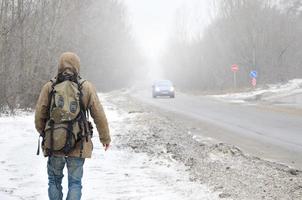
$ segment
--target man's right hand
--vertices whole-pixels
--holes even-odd
[[[103,144],[104,150],[107,151],[109,149],[110,145],[108,144]]]

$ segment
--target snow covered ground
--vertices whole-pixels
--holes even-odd
[[[237,147],[206,138],[201,134],[206,132],[213,133],[220,130],[215,127],[211,127],[206,124],[192,121],[173,112],[168,112],[132,98],[127,91],[118,91],[101,95],[109,122],[113,141],[112,147],[105,153],[96,135],[94,139],[94,150],[92,159],[87,159],[84,166],[83,191],[83,200],[162,200],[179,199],[183,200],[226,199],[242,200],[247,199],[302,199],[302,173],[298,170],[246,154]],[[46,165],[47,159],[42,156],[35,156],[38,137],[33,125],[33,113],[19,113],[14,117],[0,117],[0,200],[47,200],[47,182]],[[63,181],[64,195],[68,192],[66,176]],[[281,85],[275,90],[280,92]]]
[[[110,124],[113,141],[112,147],[108,152],[104,152],[97,137],[94,137],[94,147],[93,158],[85,160],[83,184],[83,199],[88,200],[133,200],[147,200],[151,199],[162,200],[179,199],[184,200],[213,199],[217,199],[218,195],[210,192],[206,186],[190,180],[188,171],[185,165],[175,161],[151,157],[147,154],[142,152],[136,152],[129,148],[124,140],[118,139],[115,140],[116,136],[125,134],[123,133],[132,129],[124,121],[128,114],[118,110],[115,106],[105,101],[105,107],[108,119]],[[14,117],[4,117],[0,118],[0,196],[0,200],[47,200],[47,182],[46,165],[47,159],[42,156],[35,156],[36,151],[38,136],[34,128],[33,117],[33,113],[22,113]],[[66,175],[63,181],[64,193],[66,197],[67,185]]]
[[[285,84],[271,84],[264,88],[258,88],[252,91],[240,93],[232,93],[221,95],[213,95],[210,97],[214,97],[220,100],[236,103],[249,103],[257,101],[261,101],[268,102],[273,104],[286,105],[302,108],[302,79],[294,79]]]
[[[288,117],[281,112],[278,116],[274,110],[270,116],[271,109],[266,115],[256,106],[237,105],[215,101],[211,98],[200,96],[187,95],[178,93],[175,99],[162,98],[152,99],[148,90],[135,93],[117,92],[109,97],[113,103],[119,107],[128,109],[128,115],[134,117],[127,120],[129,124],[135,125],[135,131],[131,131],[127,144],[137,152],[145,152],[153,157],[175,160],[185,164],[189,169],[191,180],[207,185],[211,191],[216,191],[221,199],[247,200],[264,199],[275,199],[302,200],[302,172],[291,166],[298,161],[291,156],[299,157],[300,154],[284,151],[284,149],[276,148],[260,140],[243,137],[249,135],[255,126],[254,119],[258,119],[260,128],[271,130],[270,121],[281,116],[281,121]],[[279,164],[275,158],[270,161],[264,158],[276,155],[283,157],[290,158],[288,165]],[[241,121],[248,112],[252,113],[250,120]],[[294,115],[287,119],[294,119],[300,125],[299,116]],[[292,123],[288,123],[293,128],[297,126]],[[228,130],[228,124],[234,127]],[[263,115],[267,117],[264,122]],[[214,119],[218,123],[212,123]],[[257,153],[253,154],[253,148]],[[241,128],[236,131],[236,127]]]

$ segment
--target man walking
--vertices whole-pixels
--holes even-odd
[[[81,191],[82,187],[83,166],[85,159],[91,157],[93,146],[91,139],[92,135],[92,127],[88,119],[89,112],[94,120],[99,136],[100,141],[103,145],[105,150],[107,150],[111,141],[107,120],[105,114],[94,87],[91,83],[83,79],[79,76],[80,66],[80,59],[75,53],[67,52],[61,55],[59,63],[57,76],[43,86],[36,106],[35,117],[35,125],[38,132],[43,137],[42,148],[45,156],[48,157],[47,169],[49,182],[48,195],[50,200],[62,200],[63,196],[61,182],[62,184],[63,170],[66,163],[68,171],[68,189],[67,200],[80,200],[82,195]]]

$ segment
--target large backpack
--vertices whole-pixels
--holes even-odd
[[[42,143],[47,155],[51,155],[54,153],[62,153],[66,155],[74,149],[79,142],[81,146],[80,156],[82,156],[83,144],[84,137],[88,141],[88,136],[92,134],[86,115],[86,110],[84,107],[82,100],[82,85],[86,80],[77,77],[73,79],[66,79],[61,80],[56,78],[52,80],[52,89],[49,95],[49,106],[48,119],[44,131],[43,141]]]

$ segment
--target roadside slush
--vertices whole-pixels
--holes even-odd
[[[169,117],[184,123],[187,127],[191,127],[195,130],[190,130],[195,135],[199,137],[208,137],[216,140],[216,141],[234,145],[238,147],[248,154],[274,162],[281,163],[302,170],[302,137],[301,133],[302,127],[302,115],[294,108],[290,108],[280,107],[273,105],[250,103],[248,104],[220,101],[213,97],[195,96],[179,93],[177,98],[172,100],[163,98],[155,100],[151,99],[143,90],[139,92],[131,93],[131,97],[142,104],[144,104]]]
[[[127,143],[136,153],[142,152],[146,153],[150,156],[182,163],[189,168],[192,181],[202,183],[208,185],[213,192],[218,192],[220,198],[239,199],[302,199],[302,175],[301,171],[273,162],[267,161],[255,156],[248,155],[245,150],[218,140],[212,139],[210,133],[218,135],[224,130],[213,129],[205,124],[194,122],[189,119],[171,112],[161,110],[149,104],[144,103],[126,93],[115,92],[110,94],[109,100],[119,108],[125,109],[132,116],[132,120],[128,123],[133,123],[135,131],[130,132],[131,138]],[[123,101],[118,100],[117,96],[123,96]]]

